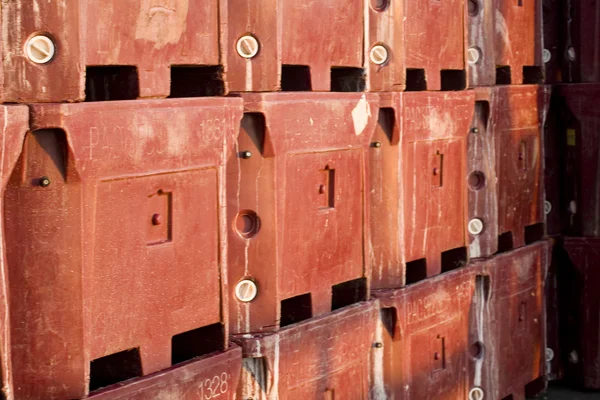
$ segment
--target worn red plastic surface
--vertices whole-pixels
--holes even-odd
[[[213,354],[155,374],[119,385],[108,388],[89,397],[95,400],[128,400],[169,399],[188,400],[209,399],[216,398],[228,400],[234,400],[242,365],[242,353],[240,347],[234,346],[231,349],[221,354]]]
[[[32,106],[32,133],[27,135],[19,161],[14,169],[4,196],[4,217],[9,285],[12,366],[15,396],[21,398],[78,398],[86,395],[90,361],[128,349],[139,348],[143,375],[171,367],[171,339],[173,335],[213,324],[227,325],[228,301],[221,301],[221,293],[228,293],[226,281],[220,277],[225,268],[224,164],[233,147],[242,110],[241,99],[188,99]]]
[[[471,301],[475,285],[475,274],[472,267],[466,267],[396,290],[375,291],[374,296],[381,302],[381,325],[378,331],[382,332],[383,352],[383,378],[385,395],[377,398],[416,400],[423,399],[468,399],[467,353],[469,334],[469,324]],[[375,357],[374,369],[376,372],[379,359]],[[374,389],[380,390],[375,384]]]
[[[371,146],[369,153],[371,228],[370,256],[374,288],[395,288],[411,282],[416,273],[421,278],[437,275],[442,271],[442,252],[466,247],[466,214],[467,202],[466,179],[467,136],[473,113],[474,95],[472,91],[449,93],[416,92],[381,96],[381,111],[373,142],[378,146]],[[424,259],[427,271],[416,272],[405,269],[406,263]]]
[[[544,296],[546,273],[548,268],[551,246],[550,241],[542,241],[531,245],[481,261],[474,262],[474,268],[479,269],[470,321],[469,373],[471,386],[483,388],[486,398],[504,399],[511,395],[513,399],[520,400],[533,395],[544,389],[545,353],[545,305]]]
[[[237,394],[239,399],[279,399],[284,400],[307,399],[369,399],[372,361],[382,349],[376,346],[377,335],[376,331],[379,304],[376,300],[353,305],[325,316],[293,325],[271,334],[263,335],[245,335],[232,338],[242,347],[244,359],[240,383]]]
[[[542,135],[541,131],[549,102],[549,86],[526,85],[524,86],[502,86],[491,88],[478,88],[476,92],[478,101],[488,102],[490,111],[487,129],[493,132],[486,137],[494,142],[488,142],[485,146],[494,146],[495,175],[485,177],[486,185],[493,185],[496,181],[497,205],[497,216],[483,214],[484,228],[497,222],[497,230],[499,237],[499,247],[503,250],[519,247],[539,239],[544,233],[544,200]]]
[[[494,135],[494,129],[489,125],[490,109],[490,101],[477,100],[475,104],[473,117],[468,136],[467,180],[468,190],[468,221],[479,221],[483,222],[483,228],[479,234],[469,233],[469,257],[474,258],[486,257],[498,252],[498,226],[496,222],[496,217],[498,210],[498,189],[496,183],[496,149]]]
[[[227,182],[229,257],[229,281],[233,287],[244,278],[253,280],[258,285],[258,295],[252,302],[243,303],[231,297],[231,332],[240,333],[277,330],[281,316],[281,301],[300,295],[311,294],[310,315],[315,316],[332,311],[332,285],[369,277],[369,265],[365,261],[365,244],[368,239],[368,224],[366,204],[366,153],[375,127],[378,108],[378,97],[374,95],[313,93],[244,94],[246,112],[234,154],[228,163]],[[244,159],[244,152],[250,152],[251,156]]]
[[[496,80],[494,38],[494,12],[493,1],[467,0],[467,13],[465,14],[467,38],[466,56],[467,62],[467,77],[469,87],[494,85]]]
[[[9,105],[11,106],[0,106],[0,117],[3,122],[3,128],[1,133],[2,149],[2,155],[0,159],[0,176],[3,194],[9,181],[11,173],[17,162],[22,149],[23,141],[29,127],[29,109],[25,106],[21,106]],[[0,373],[1,379],[0,383],[3,393],[10,393],[12,379],[10,353],[10,348],[6,345],[7,341],[10,336],[10,322],[4,317],[0,322],[0,334],[4,344],[0,350]],[[9,306],[7,288],[8,275],[4,266],[0,273],[0,284],[3,288],[0,291],[0,312],[7,316]],[[0,256],[2,265],[6,265],[5,231],[4,219],[2,219],[3,224],[2,237],[1,239],[3,244]],[[2,212],[4,212],[4,195],[0,199],[0,204]]]
[[[176,0],[164,3],[129,0],[85,1],[74,0],[45,2],[10,1],[2,9],[3,19],[10,22],[3,25],[4,96],[6,100],[23,102],[80,100],[84,98],[85,66],[136,66],[139,77],[139,97],[167,97],[170,92],[170,66],[175,65],[219,65],[219,23],[220,15],[227,15],[226,2],[219,4],[218,0]],[[54,59],[46,64],[36,64],[29,61],[23,53],[23,48],[30,35],[43,33],[54,40],[57,50]]]
[[[567,228],[568,233],[572,235],[591,236],[600,236],[600,170],[598,166],[598,155],[600,151],[600,138],[598,134],[600,127],[600,111],[596,103],[600,97],[600,84],[573,84],[559,86],[557,90],[563,102],[565,108],[562,115],[562,129],[560,143],[560,147],[566,154],[565,167],[565,183],[563,188],[564,200],[561,212],[566,214]]]
[[[494,14],[495,53],[496,67],[510,67],[510,82],[503,81],[502,83],[522,84],[527,83],[541,83],[543,65],[542,60],[542,0],[493,0]],[[537,67],[536,71],[525,72],[523,67]]]
[[[565,37],[563,82],[600,82],[600,4],[596,1],[576,1],[572,0],[567,2],[562,11],[564,16],[566,28],[563,34]],[[568,55],[572,52],[572,56]]]
[[[570,260],[564,260],[560,267],[565,273],[565,278],[561,282],[571,295],[563,299],[566,309],[565,318],[562,322],[567,336],[565,346],[562,350],[567,363],[565,367],[565,375],[577,384],[590,389],[600,389],[600,371],[598,367],[600,363],[600,303],[597,283],[600,278],[598,265],[600,264],[600,238],[586,238],[564,237],[564,248]]]
[[[306,83],[303,90],[332,91],[332,69],[343,67],[364,70],[366,80],[364,89],[371,91],[404,90],[405,80],[403,28],[404,5],[402,1],[388,3],[380,7],[375,2],[353,1],[348,2],[336,1],[307,3],[302,0],[292,0],[280,2],[272,1],[267,5],[261,1],[227,0],[228,8],[235,11],[228,14],[228,49],[234,49],[227,54],[227,77],[231,91],[271,91],[279,89],[289,90],[289,84],[293,87],[301,80]],[[247,34],[254,36],[261,46],[257,55],[250,59],[241,58],[234,50],[238,39]],[[378,65],[369,60],[370,49],[376,45],[382,45],[389,51],[386,63]],[[287,67],[305,67],[307,76],[297,75],[288,71]]]
[[[459,0],[441,1],[419,0],[405,2],[405,37],[406,69],[424,69],[427,90],[440,90],[442,86],[441,71],[446,70],[465,70],[464,54],[465,40],[465,3]]]

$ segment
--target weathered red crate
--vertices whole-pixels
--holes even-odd
[[[553,241],[552,256],[547,275],[545,286],[546,316],[546,376],[549,381],[562,379],[564,376],[564,361],[563,352],[565,332],[569,329],[563,321],[566,317],[565,311],[570,312],[564,308],[565,300],[571,296],[567,282],[569,278],[568,270],[564,268],[568,260],[564,247],[562,243],[562,238],[554,236]]]
[[[373,291],[374,296],[381,302],[381,325],[378,329],[382,336],[377,340],[382,343],[382,353],[374,357],[374,371],[383,376],[383,383],[378,385],[377,374],[374,379],[374,389],[381,396],[375,398],[402,399],[467,399],[469,390],[467,373],[469,338],[469,325],[476,275],[473,267],[465,267],[400,289]]]
[[[494,15],[493,2],[489,0],[467,0],[467,13],[465,17],[466,22],[467,42],[466,54],[468,87],[482,86],[490,86],[495,84],[496,77],[495,64],[494,33]]]
[[[566,230],[570,235],[591,236],[600,236],[600,171],[598,167],[598,155],[600,151],[600,139],[598,135],[600,128],[600,111],[597,106],[597,102],[600,97],[600,84],[570,84],[558,86],[557,90],[564,106],[561,116],[561,138],[560,147],[566,155],[564,169],[564,182],[562,190],[564,197],[563,206],[560,212],[564,213],[567,224]]]
[[[218,0],[176,0],[161,4],[149,1],[121,0],[97,1],[59,1],[35,3],[21,0],[9,2],[2,8],[3,20],[8,22],[3,26],[4,100],[9,101],[27,102],[40,101],[75,101],[84,99],[86,66],[136,67],[139,78],[139,85],[135,74],[122,78],[117,74],[108,79],[124,79],[120,86],[129,93],[128,97],[165,97],[169,95],[173,66],[218,66],[220,62],[219,45],[220,15],[226,15],[226,3],[220,5]],[[32,62],[27,55],[29,40],[36,35],[43,35],[55,44],[55,55],[49,62],[43,63]],[[42,42],[37,47],[48,53],[48,44]],[[44,61],[43,52],[41,55],[37,60]]]
[[[493,0],[495,57],[498,84],[506,84],[543,83],[542,43],[542,0],[527,1],[523,0]]]
[[[376,95],[313,93],[244,94],[245,112],[235,154],[229,161],[227,175],[227,191],[229,232],[229,282],[236,288],[230,304],[232,333],[272,331],[283,325],[323,314],[367,296],[369,269],[365,254],[365,244],[368,239],[368,219],[366,203],[366,154],[375,127],[379,101]]]
[[[562,353],[565,359],[565,374],[568,379],[581,386],[592,389],[600,389],[600,372],[597,367],[600,362],[600,325],[599,292],[597,288],[597,283],[600,278],[600,270],[598,266],[600,262],[600,238],[586,238],[564,237],[564,248],[568,256],[568,260],[563,260],[559,268],[565,274],[559,283],[565,287],[564,291],[570,294],[562,299],[566,312],[562,315],[566,316],[561,322],[567,335]]]
[[[89,387],[102,386],[106,366],[126,358],[131,363],[124,375],[147,375],[210,350],[224,349],[227,345],[228,300],[221,301],[221,293],[228,293],[227,281],[220,276],[226,269],[226,244],[224,167],[235,141],[242,112],[242,99],[186,99],[77,104],[32,105],[31,131],[25,139],[22,151],[4,194],[4,219],[10,312],[10,342],[6,345],[11,354],[14,393],[17,398],[79,398],[87,394]]]
[[[563,81],[568,82],[600,82],[600,4],[596,1],[572,1],[566,3],[562,11],[565,20],[564,24],[566,27],[563,32],[565,38],[563,52]]]
[[[485,185],[496,184],[497,208],[495,216],[491,207],[481,216],[484,230],[489,228],[498,230],[498,250],[503,251],[522,246],[540,239],[545,233],[544,228],[545,214],[544,210],[543,161],[542,135],[541,131],[549,102],[549,86],[527,85],[524,86],[502,86],[490,88],[476,88],[477,100],[488,103],[489,111],[487,130],[493,133],[487,136],[486,146],[493,147],[495,154],[495,172],[487,171],[491,176],[485,176]],[[497,224],[497,228],[492,225]]]
[[[550,241],[543,241],[482,261],[475,262],[473,268],[480,269],[476,278],[476,287],[471,310],[469,349],[469,373],[471,390],[478,388],[482,390],[486,398],[497,399],[504,399],[512,395],[512,399],[519,400],[536,394],[545,389],[545,359],[546,352],[545,329],[545,304],[544,295],[546,274],[549,262],[551,245]]]
[[[419,0],[405,2],[405,39],[404,46],[406,55],[407,81],[407,89],[418,90],[464,89],[466,84],[464,47],[466,43],[465,3],[461,0],[441,1]]]
[[[369,167],[370,183],[369,196],[371,219],[371,239],[369,248],[374,288],[396,288],[462,265],[467,261],[466,213],[467,203],[466,165],[467,149],[467,136],[473,113],[474,95],[472,91],[436,93],[427,92],[381,95],[381,107],[378,123],[369,155]]]
[[[190,400],[218,398],[228,400],[234,400],[239,381],[242,364],[242,353],[240,348],[234,345],[231,349],[221,354],[215,354],[203,357],[155,374],[105,389],[88,397],[95,400],[133,400],[162,399],[169,398],[181,400]]]
[[[552,90],[552,94],[548,113],[544,126],[544,175],[545,197],[544,209],[546,216],[546,230],[549,235],[560,234],[565,227],[569,225],[567,215],[567,207],[564,203],[564,188],[568,182],[563,181],[565,164],[564,127],[563,114],[565,109],[564,102],[557,93],[555,85]]]
[[[240,383],[237,393],[239,399],[279,399],[283,400],[304,399],[368,399],[371,386],[371,363],[382,350],[377,338],[376,328],[379,314],[377,300],[353,305],[325,316],[284,328],[277,333],[234,336],[233,340],[242,347],[244,357]]]
[[[405,83],[403,30],[404,2],[354,0],[349,2],[336,1],[307,3],[303,0],[269,1],[268,6],[262,1],[227,0],[228,8],[233,11],[227,16],[228,43],[223,46],[231,50],[227,56],[227,77],[231,91],[271,91],[279,89],[286,91],[380,91],[403,90]],[[255,54],[247,51],[245,58],[235,51],[239,43],[246,43],[259,51]]]
[[[0,136],[2,143],[2,155],[0,159],[0,174],[2,191],[3,193],[9,181],[11,173],[17,162],[22,149],[23,140],[29,128],[29,109],[25,106],[10,105],[10,106],[0,106],[0,117],[3,122],[3,129]],[[10,351],[6,345],[7,341],[10,336],[10,322],[4,317],[0,322],[0,334],[4,344],[0,350],[0,384],[3,395],[11,392],[11,374]],[[2,218],[2,231],[0,240],[2,244],[0,257],[2,268],[0,272],[0,312],[5,316],[9,313],[8,306],[8,299],[7,286],[8,276],[6,272],[6,250],[4,244],[6,240],[5,235],[4,218]],[[4,195],[0,199],[0,209],[4,214]]]
[[[544,66],[546,83],[554,83],[562,81],[562,72],[561,68],[565,58],[564,47],[564,28],[566,25],[563,2],[560,0],[542,0],[542,9],[544,48],[542,51],[542,61]]]

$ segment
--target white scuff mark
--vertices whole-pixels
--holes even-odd
[[[252,91],[253,73],[252,63],[250,59],[246,59],[246,72],[245,85],[246,91]]]
[[[368,124],[371,114],[370,107],[365,95],[363,94],[358,102],[352,111],[352,116],[354,127],[355,135],[360,136]]]
[[[484,324],[485,304],[486,300],[485,295],[485,284],[483,280],[478,282],[475,288],[479,303],[479,307],[476,313],[477,339],[480,343],[484,343],[483,332]],[[475,362],[475,367],[474,386],[481,387],[482,383],[482,374],[484,358],[485,354],[482,354]]]
[[[470,258],[477,258],[481,257],[481,249],[480,240],[479,236],[476,236],[471,244],[470,243],[469,250],[469,254]]]
[[[508,51],[507,51],[509,55],[512,59],[513,55],[509,34],[509,30],[507,26],[506,21],[501,11],[496,9],[495,16],[496,20],[495,29],[496,33],[500,35]],[[506,58],[506,53],[503,57]]]
[[[379,348],[374,348],[373,365],[373,387],[371,392],[373,400],[386,400],[384,377],[384,347]],[[375,338],[375,343],[383,343],[383,323],[380,319],[376,325]]]
[[[6,268],[3,255],[4,253],[4,241],[0,239],[0,271],[1,275],[0,279],[0,283],[2,287],[2,298],[5,300],[2,331],[3,341],[5,347],[9,347],[10,342],[9,331],[9,311],[7,305],[7,290],[6,286],[7,278]],[[2,359],[2,368],[6,374],[5,378],[4,389],[7,399],[14,399],[10,382],[11,382],[9,361],[7,355],[8,352],[4,351]],[[7,107],[4,107],[4,120],[2,136],[2,146],[0,158],[0,182],[3,182],[4,178],[5,148],[6,134],[8,123],[8,111]],[[3,219],[0,219],[0,228],[2,232],[4,231],[3,226]]]
[[[269,400],[277,400],[279,397],[278,389],[279,379],[279,372],[280,350],[280,336],[276,335],[274,348],[273,367],[273,386],[272,386],[268,396]]]

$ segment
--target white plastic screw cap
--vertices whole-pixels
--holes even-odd
[[[389,53],[386,47],[382,45],[376,45],[371,48],[370,53],[370,58],[371,62],[377,65],[381,65],[387,62],[389,57]]]
[[[256,56],[259,50],[260,46],[258,40],[254,36],[250,35],[244,35],[238,39],[236,44],[236,48],[238,55],[246,59],[250,59]]]
[[[550,348],[546,348],[545,353],[545,357],[547,362],[549,362],[553,360],[554,358],[554,351]]]
[[[552,56],[551,52],[547,49],[543,49],[542,54],[542,59],[544,63],[547,63],[551,60]]]
[[[570,61],[574,61],[576,58],[576,52],[574,48],[573,47],[569,47],[567,50],[567,56]]]
[[[468,226],[468,232],[473,235],[478,235],[483,231],[483,227],[484,225],[482,220],[478,218],[474,218],[469,221]]]
[[[568,209],[569,213],[573,215],[577,213],[577,204],[573,199],[569,204]]]
[[[578,354],[576,350],[572,350],[572,351],[569,355],[569,360],[572,364],[576,364],[580,361],[579,360]]]
[[[245,279],[239,282],[238,282],[235,288],[235,295],[238,300],[244,302],[249,302],[255,299],[258,291],[257,286],[255,282],[249,279]]]
[[[29,60],[35,63],[39,64],[43,64],[47,63],[54,57],[55,53],[55,46],[53,42],[49,37],[42,35],[37,35],[32,37],[26,42],[25,47],[25,53]]]
[[[477,64],[479,61],[481,57],[481,52],[479,48],[475,46],[471,46],[473,47],[469,47],[468,52],[467,50],[468,63],[472,65]]]
[[[552,210],[552,205],[550,201],[546,200],[544,203],[544,210],[546,215],[550,214]]]
[[[479,387],[475,387],[471,389],[468,396],[469,400],[483,400],[484,398],[484,391]]]

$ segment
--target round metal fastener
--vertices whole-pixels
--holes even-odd
[[[576,350],[572,350],[572,351],[569,355],[569,359],[570,363],[575,364],[576,364],[580,361],[579,360],[578,354]]]
[[[45,177],[40,178],[39,185],[44,188],[49,186],[51,182],[49,178],[44,176]]]
[[[471,130],[471,133],[479,133],[479,129],[477,127],[473,127]]]
[[[553,360],[554,358],[554,351],[550,348],[546,348],[545,353],[545,357],[547,362],[549,362]]]
[[[375,148],[380,148],[382,146],[381,142],[375,142],[371,145]]]
[[[468,63],[472,65],[476,64],[480,61],[481,57],[481,50],[477,47],[476,46],[472,46],[471,48],[470,46],[467,52],[467,59]]]
[[[573,215],[577,213],[577,204],[573,199],[569,204],[568,209],[569,213]]]
[[[373,346],[375,348],[382,348],[383,346],[384,345],[380,342],[375,342]]]
[[[550,214],[552,210],[552,205],[550,201],[546,200],[545,199],[544,206],[544,210],[546,215]]]
[[[53,41],[48,37],[43,35],[37,35],[32,37],[26,42],[25,47],[25,52],[28,59],[33,62],[39,64],[43,64],[47,63],[52,60],[55,54],[55,45]]]
[[[241,154],[242,158],[247,159],[251,158],[252,154],[250,151],[243,151]]]
[[[569,47],[567,50],[567,57],[569,60],[570,61],[575,61],[576,57],[576,52],[574,48],[575,47]]]
[[[249,302],[255,299],[257,295],[258,291],[257,286],[255,282],[249,279],[245,279],[239,282],[238,282],[235,288],[235,295],[238,300],[244,302]]]
[[[256,56],[259,50],[260,46],[258,40],[254,36],[250,35],[244,35],[238,39],[236,44],[236,48],[238,55],[246,59],[250,59]]]
[[[156,226],[162,224],[162,216],[160,214],[156,213],[157,214],[153,214],[152,219],[152,224]]]
[[[484,225],[482,220],[478,218],[474,218],[469,221],[468,226],[468,232],[472,235],[478,235],[483,231],[483,227]]]
[[[551,60],[552,56],[551,51],[547,49],[543,49],[542,54],[542,59],[544,63],[548,63]]]
[[[469,400],[483,400],[484,398],[484,390],[479,387],[474,387],[469,391],[469,395],[468,396]]]
[[[370,58],[371,62],[377,65],[381,65],[386,63],[388,61],[389,55],[388,49],[385,46],[381,45],[376,45],[371,48],[370,53]]]

